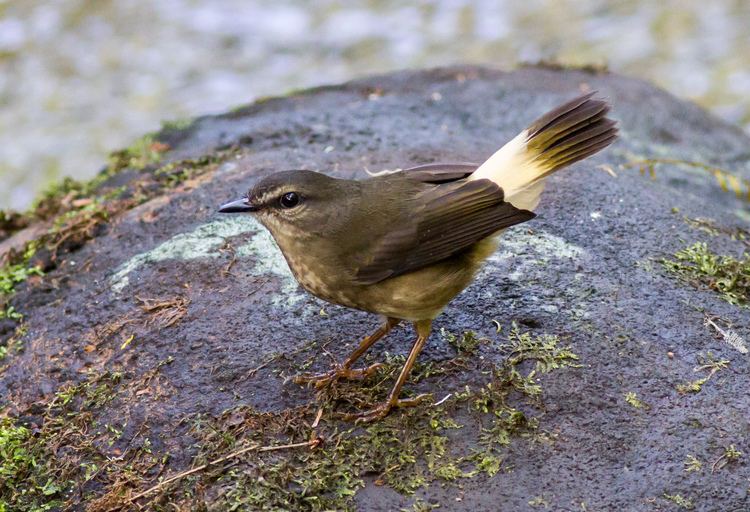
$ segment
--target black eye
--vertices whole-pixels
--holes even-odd
[[[292,208],[298,205],[300,201],[299,195],[295,192],[288,192],[281,196],[279,200],[280,205],[284,208]]]

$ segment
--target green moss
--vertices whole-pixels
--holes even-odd
[[[123,457],[117,458],[112,446],[122,436],[122,425],[96,421],[101,408],[116,397],[123,375],[115,372],[106,372],[102,374],[89,374],[83,382],[63,387],[47,401],[42,411],[34,413],[32,423],[26,424],[8,417],[0,418],[0,501],[9,511],[22,512],[69,509],[70,500],[88,501],[92,496],[92,491],[103,484],[114,485],[122,481],[136,481],[133,472],[145,474],[159,462],[149,452],[150,444],[143,442],[137,446],[130,439]]]
[[[736,448],[734,444],[730,444],[729,446],[724,447],[724,450],[722,454],[712,465],[711,469],[712,473],[722,468],[731,463],[739,461],[742,457],[743,453]]]
[[[476,334],[471,331],[466,331],[459,337],[447,331],[442,327],[440,331],[442,338],[447,341],[450,345],[454,347],[459,354],[473,355],[476,352],[482,340],[476,336]]]
[[[365,428],[337,425],[324,429],[323,446],[314,450],[305,449],[259,457],[244,467],[217,475],[205,475],[202,482],[214,480],[214,491],[218,494],[219,502],[212,505],[218,509],[281,510],[351,510],[356,491],[365,485],[364,477],[371,474],[379,485],[387,485],[402,493],[409,494],[435,480],[449,482],[466,476],[457,459],[448,454],[448,431],[454,427],[443,424],[439,412],[425,409],[409,410]],[[216,455],[252,443],[273,444],[283,435],[283,442],[297,442],[308,438],[309,432],[304,421],[314,409],[304,411],[304,418],[258,413],[245,407],[225,413],[218,424],[202,424],[200,432],[204,437],[202,453],[193,464],[203,463]],[[203,485],[193,481],[189,487]],[[235,423],[234,427],[227,426],[227,421]],[[243,419],[238,424],[238,414]]]
[[[699,287],[706,287],[718,293],[723,299],[732,304],[747,307],[750,303],[750,253],[745,253],[740,260],[728,255],[719,255],[711,251],[705,243],[697,243],[675,253],[674,259],[665,259],[661,261],[664,268],[684,281]]]
[[[0,293],[8,295],[14,293],[16,285],[23,282],[29,277],[33,275],[43,275],[40,269],[36,267],[28,267],[23,264],[17,264],[15,265],[9,265],[0,269]]]
[[[12,295],[15,291],[15,286],[27,280],[30,276],[37,275],[44,275],[39,267],[35,266],[30,266],[29,263],[35,252],[36,248],[35,244],[29,244],[23,255],[21,255],[19,263],[9,263],[0,268],[0,296],[5,295]]]
[[[25,281],[32,276],[40,276],[44,274],[39,266],[29,264],[36,250],[36,243],[30,243],[23,254],[17,257],[19,261],[15,264],[12,260],[2,267],[0,267],[0,320],[5,319],[9,319],[20,323],[23,319],[23,314],[16,310],[15,306],[11,305],[9,302],[15,292],[16,286]],[[10,340],[4,345],[0,345],[0,360],[5,358],[11,348],[15,348]]]
[[[724,457],[730,462],[739,460],[743,454],[732,444],[725,448]]]
[[[95,236],[96,229],[121,212],[146,201],[174,187],[185,180],[198,176],[228,157],[232,152],[221,152],[200,157],[172,162],[156,168],[128,186],[101,189],[102,183],[122,167],[138,169],[157,163],[164,148],[152,149],[159,144],[150,137],[145,137],[132,148],[125,150],[118,156],[120,160],[111,165],[109,169],[90,182],[75,189],[73,200],[66,200],[67,207],[57,212],[53,219],[52,227],[40,238],[55,255],[64,243],[73,246],[79,245]]]
[[[67,176],[58,182],[54,183],[41,192],[36,198],[32,204],[30,217],[41,219],[48,219],[66,209],[66,203],[71,202],[84,196],[89,192],[87,185],[82,182],[73,179]]]
[[[112,153],[109,166],[90,181],[82,182],[67,178],[49,188],[38,197],[30,211],[25,214],[0,211],[0,239],[35,222],[44,222],[45,230],[39,237],[28,243],[20,253],[11,252],[4,256],[3,265],[0,269],[0,320],[9,319],[19,322],[24,318],[18,306],[9,303],[17,285],[36,275],[44,275],[39,265],[30,263],[38,248],[45,248],[49,252],[43,255],[45,268],[53,268],[63,254],[82,245],[97,235],[102,227],[118,214],[169,190],[180,183],[210,170],[213,166],[235,154],[234,149],[170,163],[157,167],[164,153],[170,148],[157,140],[155,135],[150,134],[136,141],[131,147]],[[126,167],[143,172],[123,186],[108,186],[107,182]],[[0,360],[19,347],[18,343],[5,342],[0,348]],[[168,128],[177,129],[176,124]]]
[[[635,392],[625,392],[624,399],[628,404],[637,409],[642,409],[648,407],[644,402],[640,400]]]
[[[676,388],[680,393],[699,393],[702,389],[702,387],[708,380],[707,376],[706,378],[697,379],[689,382],[678,384]]]
[[[28,215],[34,219],[41,220],[53,220],[57,217],[76,210],[89,204],[93,201],[101,202],[106,199],[110,199],[115,195],[121,193],[123,189],[100,191],[105,182],[121,170],[110,166],[106,168],[89,181],[78,181],[68,177],[63,178],[60,182],[55,183],[49,187],[36,198]]]
[[[155,134],[148,134],[134,142],[130,147],[110,153],[108,161],[108,166],[93,178],[87,181],[80,181],[67,177],[49,187],[36,198],[27,217],[34,219],[48,220],[64,214],[78,210],[82,206],[89,204],[90,200],[101,202],[110,199],[122,192],[124,189],[108,190],[102,190],[103,185],[114,176],[126,168],[141,170],[149,166],[157,164],[169,147],[157,140]]]
[[[109,157],[109,173],[115,173],[125,168],[142,169],[150,165],[158,164],[164,152],[168,150],[169,146],[156,140],[155,134],[147,134],[137,140],[127,148],[111,153]]]
[[[567,71],[572,70],[585,72],[593,75],[608,74],[609,70],[606,62],[597,63],[583,62],[561,61],[553,59],[543,59],[535,62],[525,62],[521,63],[521,67],[536,67],[546,69]]]
[[[667,493],[664,493],[663,498],[670,501],[676,505],[680,508],[687,510],[691,510],[694,508],[694,504],[692,500],[684,497],[678,494],[671,495]]]
[[[80,449],[77,440],[88,427],[88,416],[81,423],[80,416],[68,414],[60,417],[52,412],[56,406],[67,404],[73,397],[72,393],[68,399],[56,397],[59,403],[51,405],[40,428],[34,435],[29,427],[16,424],[9,418],[0,418],[0,503],[5,502],[13,511],[40,511],[58,509],[64,505],[65,491],[72,485],[71,474],[75,469],[70,461],[61,461],[55,454],[55,447],[71,446]],[[87,387],[83,385],[72,389],[78,392]]]
[[[528,501],[528,504],[533,507],[546,508],[544,509],[549,508],[549,502],[542,496],[538,496]]]
[[[402,508],[400,512],[429,512],[440,508],[440,503],[434,503],[426,502],[418,498],[415,501],[410,509],[406,509]]]
[[[27,325],[22,323],[17,326],[13,335],[6,341],[4,345],[0,345],[0,362],[2,362],[10,353],[19,352],[23,349],[23,338],[27,333]],[[8,309],[12,310],[7,318],[9,318],[17,322],[22,322],[23,318],[23,315],[17,314],[11,305]],[[0,372],[2,372],[2,367],[0,367]]]
[[[469,478],[489,478],[504,470],[509,444],[545,438],[535,411],[541,410],[541,374],[577,364],[577,357],[554,336],[535,335],[513,328],[502,342],[487,340],[484,349],[494,357],[461,357],[418,364],[408,386],[434,388],[447,378],[458,379],[467,373],[488,376],[486,384],[447,395],[439,404],[426,403],[394,412],[378,423],[360,426],[338,420],[337,412],[364,408],[384,399],[403,361],[403,356],[386,355],[384,365],[365,382],[339,382],[309,403],[292,409],[263,413],[247,406],[235,407],[216,417],[200,416],[191,418],[194,446],[188,467],[199,467],[248,446],[277,446],[316,440],[315,447],[249,453],[225,463],[215,464],[160,488],[137,502],[150,510],[198,509],[229,510],[349,510],[355,507],[354,495],[369,481],[408,495],[432,485],[457,486]],[[127,498],[175,474],[164,469],[169,454],[154,448],[147,440],[135,441],[127,435],[123,424],[98,416],[103,407],[117,397],[133,396],[153,374],[147,371],[139,382],[129,381],[120,373],[93,374],[80,383],[63,387],[50,399],[36,427],[3,419],[10,454],[2,464],[0,499],[15,511],[73,508],[84,501],[93,511],[132,507]],[[321,353],[320,347],[309,345],[290,358],[276,361],[275,365],[293,367],[310,353]],[[454,438],[470,439],[468,445],[455,446]],[[473,333],[466,333],[461,339],[478,339]]]
[[[15,310],[15,307],[11,305],[7,305],[4,309],[0,309],[0,320],[5,319],[9,319],[14,321],[19,322],[23,320],[23,314],[22,314]],[[2,359],[2,348],[0,348],[0,359]]]
[[[213,166],[235,154],[235,149],[213,153],[196,158],[177,161],[157,166],[168,146],[156,140],[155,135],[147,135],[134,143],[131,147],[113,153],[110,158],[110,165],[92,180],[85,182],[80,182],[67,178],[47,190],[39,196],[30,212],[23,217],[28,221],[33,220],[51,221],[47,230],[27,247],[34,248],[44,246],[52,252],[51,257],[53,264],[60,253],[79,246],[96,235],[100,227],[122,212],[170,190],[182,182],[209,171]],[[11,255],[9,266],[0,271],[0,291],[11,288],[25,270],[21,265],[21,258]],[[143,171],[128,181],[127,185],[107,186],[107,181],[125,168]]]
[[[0,239],[36,222],[48,222],[50,227],[29,246],[36,247],[47,246],[53,253],[52,260],[56,259],[57,253],[63,246],[75,248],[94,236],[98,227],[109,222],[111,218],[122,212],[168,191],[185,180],[193,178],[211,169],[215,165],[235,154],[236,149],[232,148],[195,158],[182,160],[159,165],[170,146],[158,140],[159,134],[148,134],[134,142],[130,147],[110,153],[109,165],[91,180],[82,182],[66,178],[54,184],[38,196],[29,212],[23,214],[0,211]],[[11,255],[7,267],[0,270],[0,293],[16,284],[23,268],[16,266],[22,261],[18,255]],[[124,169],[139,171],[135,176],[127,178],[125,185],[113,185],[111,180]],[[180,121],[166,124],[164,129],[185,129],[192,121]]]
[[[173,187],[187,180],[204,173],[208,168],[224,161],[236,152],[233,148],[230,150],[204,155],[196,158],[180,160],[166,164],[158,168],[154,171],[154,175],[162,187],[169,188]]]
[[[560,340],[558,336],[545,334],[539,335],[534,335],[530,332],[521,332],[518,326],[514,325],[509,335],[508,342],[504,347],[508,352],[507,365],[515,366],[524,361],[530,360],[536,362],[535,369],[529,374],[528,378],[533,378],[535,374],[548,372],[565,367],[579,367],[577,355],[573,353],[570,346],[558,346]]]
[[[9,418],[0,418],[0,503],[5,503],[9,510],[13,510],[18,512],[51,510],[62,505],[59,493],[63,490],[46,471],[44,461],[48,455],[40,444],[36,442],[30,429],[23,426],[15,425]]]
[[[708,373],[703,377],[689,382],[678,384],[675,388],[681,393],[697,393],[701,391],[704,384],[705,384],[719,371],[727,368],[730,362],[729,360],[720,360],[714,359],[713,355],[709,352],[706,356],[700,355],[698,357],[699,366],[694,370],[698,372],[703,371]]]
[[[701,472],[703,464],[699,459],[692,455],[688,455],[684,464],[684,472]]]
[[[181,119],[176,119],[172,120],[162,121],[161,126],[162,130],[170,130],[179,131],[184,130],[192,126],[195,121],[195,118],[185,118]]]
[[[450,394],[437,405],[428,403],[397,411],[375,424],[358,426],[336,420],[336,414],[341,411],[364,408],[384,399],[404,357],[388,355],[377,373],[364,382],[339,382],[319,394],[316,402],[290,410],[265,414],[246,406],[230,409],[217,418],[202,416],[195,421],[193,432],[199,452],[189,466],[208,465],[204,470],[159,489],[139,504],[159,511],[171,508],[233,510],[353,510],[356,493],[368,478],[408,496],[430,485],[455,485],[468,478],[490,478],[502,470],[508,446],[518,440],[543,436],[538,432],[539,419],[529,416],[534,407],[540,407],[541,386],[538,377],[545,372],[576,365],[577,357],[554,336],[536,336],[513,329],[504,343],[488,346],[507,357],[500,365],[462,356],[446,361],[416,365],[409,387],[451,376],[458,377],[468,370],[486,372],[491,381],[477,389],[465,388],[463,392]],[[208,463],[248,446],[270,446],[303,443],[312,437],[320,441],[314,449],[303,448],[252,454],[231,465]],[[474,436],[473,446],[467,454],[453,446],[452,438]],[[322,408],[322,419],[315,429],[310,428]],[[464,427],[467,414],[473,418],[471,428]],[[473,333],[467,333],[461,339],[477,340]],[[479,432],[472,426],[477,419],[483,426]]]
[[[509,334],[508,343],[502,346],[507,355],[504,364],[495,367],[492,372],[493,380],[483,387],[475,391],[467,389],[461,397],[469,401],[473,409],[489,415],[489,421],[480,434],[480,442],[485,449],[474,461],[482,461],[483,471],[488,463],[495,469],[496,464],[486,456],[498,457],[500,449],[510,444],[513,438],[531,435],[538,427],[538,419],[530,418],[516,406],[512,404],[511,397],[514,392],[519,393],[538,406],[543,391],[538,379],[539,375],[565,367],[577,367],[578,357],[567,347],[559,347],[559,337],[548,335],[535,336],[528,332],[521,332],[515,325]],[[518,370],[527,361],[535,362],[533,366],[526,374]]]

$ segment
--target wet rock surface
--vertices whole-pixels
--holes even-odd
[[[446,510],[747,510],[750,506],[750,360],[742,341],[750,338],[750,309],[730,303],[700,280],[678,279],[660,263],[695,242],[704,242],[716,253],[738,258],[747,249],[748,201],[722,189],[729,172],[740,179],[727,185],[745,194],[750,174],[750,140],[738,129],[643,82],[608,73],[531,67],[507,73],[470,66],[373,77],[266,101],[158,134],[161,162],[178,162],[232,149],[225,157],[200,176],[175,182],[150,199],[116,213],[85,242],[59,254],[47,275],[20,284],[11,304],[25,315],[25,331],[15,340],[23,346],[3,360],[0,389],[4,414],[39,429],[46,420],[43,411],[64,390],[107,372],[115,374],[109,399],[88,404],[92,425],[111,425],[119,432],[108,446],[102,436],[93,442],[99,454],[122,455],[148,438],[153,453],[170,455],[135,481],[99,473],[76,479],[79,496],[57,496],[74,509],[84,509],[106,494],[108,507],[128,506],[127,498],[192,465],[202,446],[194,421],[245,409],[280,415],[319,405],[314,392],[286,381],[301,370],[324,370],[346,355],[358,338],[375,328],[377,317],[323,303],[298,288],[269,235],[247,216],[218,216],[216,206],[239,196],[259,178],[278,170],[304,168],[365,180],[367,172],[439,161],[481,161],[540,114],[582,91],[596,89],[613,103],[612,116],[620,121],[621,139],[611,148],[550,178],[536,219],[510,230],[474,284],[448,306],[420,360],[438,368],[455,359],[456,349],[441,332],[475,332],[486,341],[457,370],[407,386],[414,392],[432,392],[435,400],[485,386],[494,377],[476,361],[501,365],[509,353],[494,348],[508,336],[513,322],[533,336],[553,335],[578,356],[577,365],[537,376],[542,392],[531,409],[521,393],[507,399],[536,422],[533,433],[513,435],[499,454],[503,469],[454,479],[428,476],[413,494],[395,491],[378,473],[357,475],[365,483],[346,504],[359,510],[389,510],[436,503]],[[449,452],[467,454],[479,450],[481,423],[472,407],[457,405],[451,417],[464,426],[449,436]],[[230,470],[191,484],[190,498],[222,509]],[[372,349],[372,361],[407,352],[412,332],[402,327]],[[112,179],[116,186],[132,186],[146,173],[124,170]],[[335,402],[320,421],[346,429],[334,417]],[[431,419],[412,415],[404,430]],[[735,344],[727,343],[716,327],[735,334]],[[230,413],[230,428],[243,423]],[[255,468],[252,456],[240,467]]]

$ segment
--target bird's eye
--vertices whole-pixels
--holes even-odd
[[[282,207],[287,209],[292,208],[298,205],[300,201],[299,195],[295,192],[289,192],[282,195],[279,199],[279,203]]]

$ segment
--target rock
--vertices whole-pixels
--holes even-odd
[[[743,340],[750,339],[749,308],[728,302],[715,279],[661,264],[695,242],[705,242],[709,251],[739,259],[748,246],[748,201],[721,187],[749,194],[750,141],[745,133],[647,83],[602,71],[525,67],[509,73],[470,66],[383,75],[271,99],[156,134],[147,160],[125,159],[126,172],[90,191],[94,196],[124,185],[125,193],[80,243],[51,250],[54,269],[38,282],[20,284],[10,303],[26,317],[0,373],[1,417],[44,416],[44,425],[23,443],[48,462],[31,470],[39,489],[30,497],[12,493],[13,479],[0,488],[0,498],[26,503],[50,502],[76,509],[105,510],[121,506],[162,479],[252,445],[304,444],[315,430],[317,442],[263,453],[254,449],[140,496],[137,503],[212,508],[352,508],[375,511],[440,504],[443,510],[745,510],[749,508],[750,364]],[[269,235],[247,216],[218,216],[217,206],[242,194],[257,179],[280,169],[309,168],[348,178],[367,178],[366,172],[438,161],[481,161],[545,110],[590,88],[611,99],[622,137],[612,148],[550,178],[537,218],[510,231],[475,283],[440,316],[410,391],[432,393],[443,405],[393,413],[382,425],[353,431],[333,414],[385,391],[390,381],[345,384],[322,396],[285,380],[302,370],[324,370],[378,323],[376,317],[323,303],[299,289]],[[406,352],[412,333],[403,328],[372,349],[372,362]],[[512,348],[530,348],[551,367],[536,367]],[[40,491],[51,473],[60,489]],[[459,336],[469,330],[487,342]],[[326,412],[313,430],[319,406]],[[577,361],[561,351],[569,346]],[[205,158],[222,149],[222,158]]]

